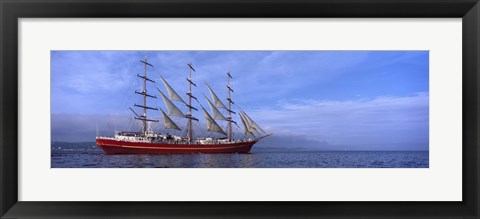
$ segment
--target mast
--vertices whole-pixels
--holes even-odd
[[[198,119],[194,118],[192,114],[192,109],[197,110],[196,108],[192,106],[192,97],[193,99],[197,99],[192,93],[192,85],[195,86],[197,85],[192,81],[192,71],[196,72],[192,65],[192,63],[187,63],[187,64],[189,68],[189,76],[187,79],[187,80],[189,83],[189,90],[187,93],[188,97],[188,103],[187,107],[189,108],[189,114],[187,115],[188,121],[187,129],[188,131],[188,138],[190,143],[193,143],[193,125],[192,120],[194,120],[198,121]]]
[[[147,58],[145,55],[144,62],[144,68],[143,89],[143,93],[147,94],[146,93],[146,70],[147,62]],[[146,118],[147,116],[147,111],[146,113],[147,108],[146,103],[146,95],[144,95],[143,98],[143,107],[144,105],[143,112],[143,117]],[[142,132],[145,133],[146,133],[147,127],[146,128],[147,122],[146,120],[143,120]]]
[[[231,107],[231,103],[233,103],[231,99],[231,91],[233,91],[230,86],[230,80],[231,78],[230,71],[228,72],[227,73],[227,77],[228,83],[227,81],[228,98],[227,96],[228,104],[228,139],[229,141],[233,141],[233,137],[232,122],[232,117],[231,112],[232,114]]]
[[[156,98],[156,96],[151,95],[147,93],[147,87],[146,85],[147,81],[154,83],[155,83],[155,81],[148,78],[147,77],[146,68],[147,70],[147,65],[151,67],[153,67],[153,65],[149,63],[148,64],[147,57],[145,57],[144,60],[140,60],[144,65],[144,72],[143,76],[139,75],[136,76],[143,79],[143,89],[141,92],[135,91],[136,94],[139,94],[143,96],[143,105],[134,104],[135,107],[138,107],[143,108],[143,115],[138,115],[134,110],[130,108],[135,115],[136,115],[135,119],[143,121],[142,122],[142,133],[146,134],[147,130],[147,121],[156,122],[159,120],[155,120],[147,119],[147,109],[154,110],[159,110],[156,108],[147,106],[147,97],[154,98]]]

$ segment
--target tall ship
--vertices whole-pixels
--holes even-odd
[[[211,115],[192,92],[192,86],[197,86],[192,77],[192,72],[196,72],[191,62],[186,65],[189,73],[187,78],[188,92],[186,92],[187,102],[182,98],[162,76],[159,76],[168,96],[156,86],[156,90],[160,96],[166,108],[166,112],[159,107],[147,106],[147,99],[159,100],[156,95],[147,92],[147,83],[155,84],[157,82],[147,76],[147,68],[153,68],[146,58],[140,61],[145,69],[143,75],[138,74],[137,77],[141,79],[143,90],[134,92],[142,97],[142,104],[132,105],[142,111],[139,113],[130,107],[135,119],[141,122],[141,130],[137,132],[127,131],[116,131],[113,137],[96,136],[96,144],[107,154],[167,154],[190,153],[249,153],[254,144],[273,133],[266,133],[244,110],[232,111],[234,103],[231,97],[233,90],[230,84],[232,77],[229,71],[226,75],[227,79],[226,92],[227,90],[226,106],[207,83],[206,86],[209,91],[212,100],[203,94],[210,109]],[[200,123],[200,120],[193,116],[193,111],[199,111],[199,107],[204,117],[208,132],[217,134],[221,137],[194,137],[194,123]],[[176,136],[167,132],[159,133],[152,131],[151,125],[161,121],[147,116],[147,111],[154,111],[163,117],[163,126],[165,130],[177,130],[183,133]],[[238,126],[237,122],[233,119],[233,115],[237,115],[243,126],[243,133],[234,133],[232,125]],[[182,129],[170,116],[178,117],[186,120],[186,127]],[[174,102],[185,105],[189,113],[184,113]],[[227,122],[226,131],[216,122],[222,120]],[[200,106],[195,108],[194,103]],[[226,117],[222,111],[226,113]]]

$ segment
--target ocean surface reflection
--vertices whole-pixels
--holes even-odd
[[[85,148],[69,149],[52,149],[51,158],[51,167],[54,168],[429,168],[429,155],[428,151],[416,152],[412,151],[408,152],[378,152],[362,151],[358,152],[350,151],[333,152],[311,151],[284,152],[278,151],[254,151],[249,154],[180,154],[158,155],[104,155],[102,151],[95,147],[90,146]]]

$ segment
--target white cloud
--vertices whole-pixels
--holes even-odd
[[[115,92],[131,86],[131,82],[138,72],[128,68],[126,63],[118,63],[118,60],[126,60],[121,58],[128,55],[123,53],[101,52],[92,53],[70,52],[57,52],[52,60],[52,87],[67,89],[83,94],[94,94],[98,92]],[[138,60],[132,60],[128,62],[138,61]]]
[[[428,125],[429,119],[428,110],[429,102],[428,93],[419,93],[408,97],[380,97],[369,100],[338,101],[320,100],[286,101],[281,101],[275,109],[262,109],[250,113],[262,125],[267,129],[278,134],[305,135],[314,140],[324,141],[336,145],[348,145],[352,147],[366,147],[381,146],[387,149],[391,147],[399,147],[400,143],[404,147],[421,147],[428,150]]]

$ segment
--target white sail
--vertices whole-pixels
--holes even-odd
[[[220,133],[224,135],[227,135],[223,130],[215,121],[208,113],[202,106],[202,108],[204,113],[205,119],[206,117],[208,131],[210,131]]]
[[[219,108],[221,108],[228,109],[213,91],[209,85],[207,83],[207,86],[211,95],[215,106]]]
[[[266,133],[265,131],[258,126],[258,124],[257,124],[243,111],[242,111],[244,116],[246,120],[251,126],[254,129],[258,131],[256,132],[262,131],[260,132]]]
[[[204,95],[204,96],[208,103],[211,109],[213,116],[214,119],[217,120],[227,120],[221,113],[214,105],[215,104],[212,104],[210,100]]]
[[[162,91],[157,88],[157,89],[161,95],[164,102],[166,106],[168,111],[168,115],[182,117],[186,117],[186,115],[176,106],[175,106],[173,102],[166,97],[163,93]]]
[[[241,111],[240,110],[239,115],[241,120],[244,128],[244,134],[248,136],[254,136],[254,134],[253,133],[251,129],[250,131],[250,126],[245,119]]]
[[[163,83],[169,95],[169,98],[172,100],[174,100],[182,102],[182,103],[186,104],[186,103],[176,92],[168,83],[162,76],[160,76]]]
[[[168,129],[172,129],[181,130],[173,121],[163,110],[161,110],[164,120],[164,128]]]

